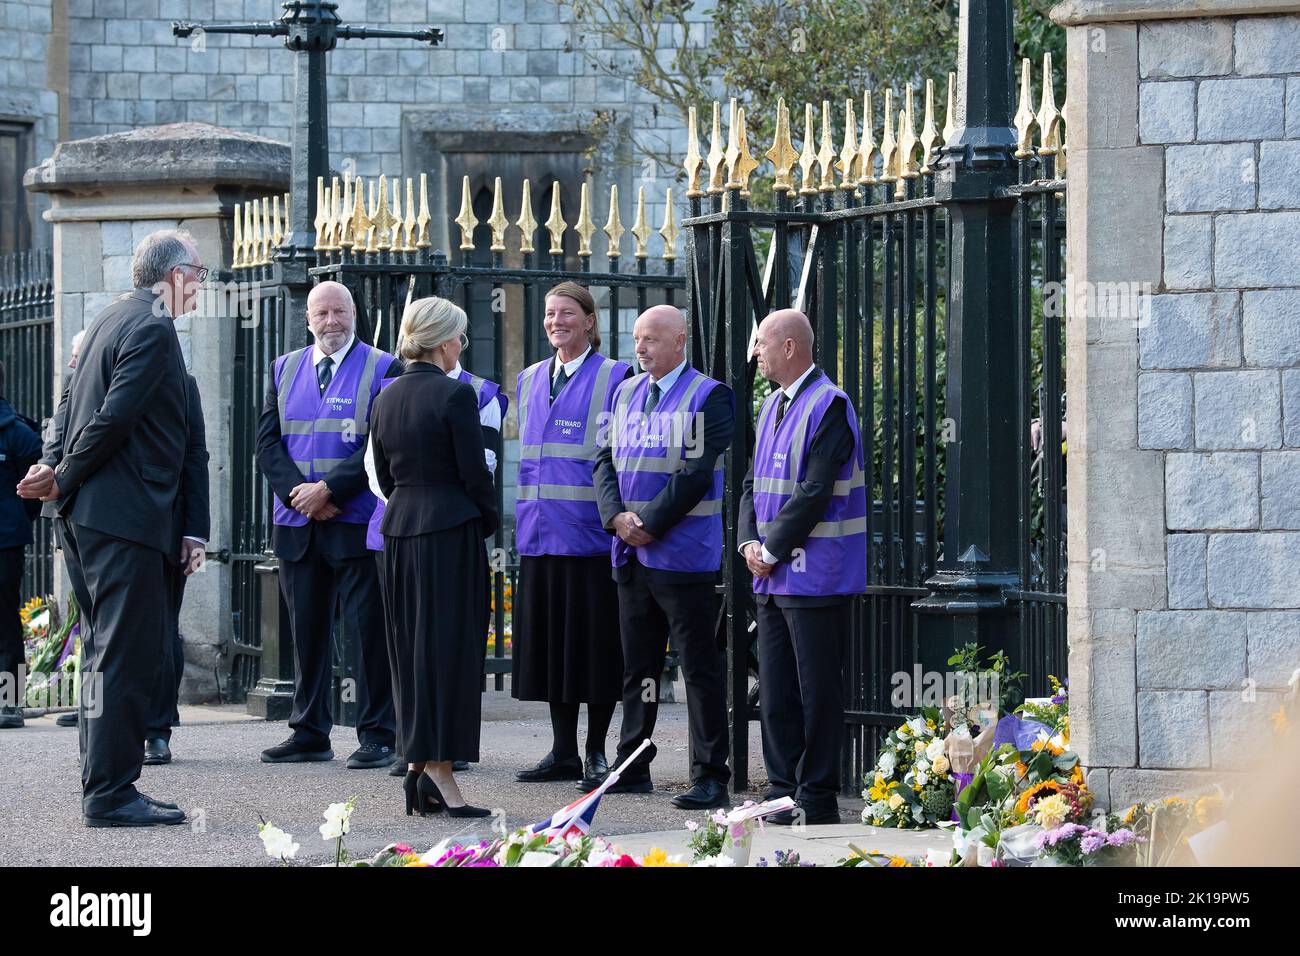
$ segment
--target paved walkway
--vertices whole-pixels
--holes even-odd
[[[255,865],[270,863],[256,835],[259,817],[273,822],[298,839],[300,863],[325,862],[331,851],[317,831],[327,804],[356,796],[358,803],[347,845],[354,856],[369,855],[388,843],[401,840],[424,850],[450,834],[490,836],[491,821],[454,821],[444,815],[406,818],[399,780],[382,771],[348,771],[343,762],[356,743],[348,728],[336,728],[333,737],[336,760],[324,764],[266,765],[258,760],[259,751],[284,739],[287,726],[248,717],[240,706],[182,708],[182,724],[174,730],[172,765],[144,768],[140,786],[149,795],[179,802],[192,819],[188,826],[145,829],[88,829],[80,825],[80,793],[76,730],[56,726],[53,715],[28,721],[26,728],[0,732],[0,860],[0,865]],[[484,693],[482,761],[459,779],[469,801],[497,809],[511,828],[540,820],[578,795],[571,783],[519,784],[513,772],[538,760],[550,746],[546,705],[514,701],[504,692]],[[654,774],[657,791],[647,795],[611,795],[602,802],[594,829],[636,853],[658,846],[670,852],[685,852],[685,820],[704,816],[674,809],[669,798],[687,788],[685,705],[661,707]],[[926,848],[948,844],[946,834],[884,831],[855,824],[862,801],[842,798],[843,826],[806,828],[802,835],[771,827],[755,843],[753,861],[777,848],[798,849],[803,859],[826,863],[847,855],[847,844],[923,857]],[[751,731],[750,782],[758,793],[766,785],[756,722]],[[736,803],[755,794],[736,794]]]

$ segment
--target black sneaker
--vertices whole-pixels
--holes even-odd
[[[23,709],[16,707],[0,707],[0,728],[21,728],[25,726]]]
[[[280,744],[262,751],[261,760],[268,763],[321,762],[331,760],[335,757],[328,741],[321,745],[308,745],[291,736]]]
[[[367,743],[362,745],[347,758],[346,765],[347,769],[373,769],[389,767],[397,761],[397,754],[392,746]]]

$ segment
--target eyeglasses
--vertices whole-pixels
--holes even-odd
[[[205,282],[209,274],[209,269],[198,264],[186,262],[176,267],[179,268],[189,268],[194,270],[197,283],[201,283]]]

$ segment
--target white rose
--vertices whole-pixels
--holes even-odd
[[[896,810],[905,802],[903,797],[900,794],[894,793],[889,796],[888,803],[890,810]]]
[[[941,775],[947,773],[951,767],[948,759],[945,755],[941,755],[934,760],[933,769],[935,773]]]
[[[923,758],[919,758],[914,765],[914,769],[919,772],[924,772],[930,770],[930,764]]]
[[[924,787],[929,779],[928,774],[923,771],[921,771],[916,774],[916,782],[919,787]]]
[[[929,729],[923,717],[917,716],[906,722],[912,734],[919,737],[927,736]]]
[[[892,752],[886,751],[880,758],[878,762],[878,771],[887,779],[891,778],[897,766],[897,760],[896,755]]]
[[[945,748],[944,741],[936,737],[930,742],[926,748],[926,755],[932,762],[945,753]]]

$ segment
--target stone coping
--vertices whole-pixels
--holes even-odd
[[[279,190],[289,188],[290,146],[267,138],[207,124],[186,122],[141,128],[60,143],[52,156],[26,171],[23,182],[27,189],[37,192],[54,192],[86,186],[181,185],[240,185]]]
[[[1064,0],[1049,11],[1053,21],[1063,26],[1077,26],[1093,23],[1116,22],[1161,19],[1185,19],[1295,13],[1300,12],[1300,0]]]

